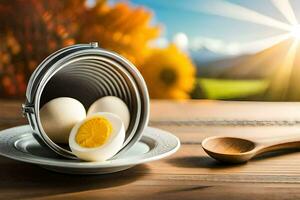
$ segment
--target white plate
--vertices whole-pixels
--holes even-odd
[[[142,139],[138,142],[125,153],[111,160],[103,162],[86,162],[78,160],[73,160],[62,157],[51,151],[49,148],[39,144],[32,134],[31,128],[27,125],[4,130],[0,132],[0,155],[16,160],[39,165],[42,167],[53,171],[72,174],[102,174],[111,173],[127,169],[136,165],[160,159],[170,155],[176,152],[180,146],[180,142],[178,138],[170,133],[154,128],[149,127],[144,131]]]

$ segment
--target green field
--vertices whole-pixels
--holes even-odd
[[[267,90],[269,84],[268,81],[264,80],[238,80],[218,79],[200,78],[199,80],[198,78],[198,83],[201,89],[204,96],[204,98],[213,99],[242,99],[240,98],[247,99],[248,96],[249,97],[261,94]]]

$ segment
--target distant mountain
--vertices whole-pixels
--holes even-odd
[[[243,59],[239,59],[239,61],[235,63],[231,66],[227,67],[219,76],[225,77],[240,78],[265,78],[269,77],[274,74],[283,63],[289,49],[294,40],[290,39],[291,40],[286,40],[271,47],[252,55],[244,56]],[[299,57],[299,53],[297,53],[296,57]]]
[[[204,64],[204,67],[203,64],[196,62],[198,70],[198,75],[206,77],[214,77],[229,78],[240,79],[265,78],[273,74],[282,63],[291,45],[294,40],[290,39],[291,40],[286,40],[271,47],[257,53],[248,55],[243,55],[216,60],[211,61]],[[300,54],[298,52],[296,57],[300,58]]]
[[[233,58],[227,58],[206,63],[205,67],[198,67],[198,75],[202,77],[212,77],[226,79],[265,79],[269,80],[269,86],[264,96],[267,100],[276,101],[300,101],[300,45],[296,46],[296,50],[295,54],[290,54],[291,47],[295,44],[297,44],[293,38],[281,42],[271,47],[254,54],[238,56]]]
[[[210,62],[205,63],[199,62],[195,62],[197,67],[197,75],[200,77],[220,77],[220,76],[223,72],[228,70],[228,68],[229,68],[236,65],[241,62],[247,57],[250,55],[239,55],[237,56],[224,58],[222,59],[214,60]]]
[[[201,67],[207,64],[207,63],[222,59],[231,57],[230,55],[224,54],[211,50],[206,47],[203,47],[199,49],[195,49],[189,50],[189,53],[193,60],[197,65],[199,67]]]

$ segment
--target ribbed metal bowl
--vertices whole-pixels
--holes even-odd
[[[140,139],[149,119],[149,98],[146,85],[138,70],[126,59],[115,53],[99,48],[97,43],[90,43],[70,46],[53,53],[42,62],[33,73],[28,84],[26,95],[26,101],[23,107],[23,112],[27,117],[30,124],[37,138],[59,154],[69,158],[76,158],[68,148],[59,145],[50,140],[50,139],[44,131],[42,127],[39,115],[39,110],[44,104],[53,99],[59,97],[71,97],[78,100],[88,109],[91,104],[98,99],[104,96],[116,96],[122,99],[127,105],[130,111],[131,119],[129,126],[126,132],[126,138],[123,147],[118,154],[119,155],[127,150]]]

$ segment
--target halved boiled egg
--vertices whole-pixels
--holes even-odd
[[[125,130],[124,125],[122,121],[117,115],[110,113],[103,112],[99,112],[91,115],[84,120],[76,124],[71,131],[69,138],[69,145],[73,153],[79,158],[83,160],[90,161],[104,161],[114,156],[122,147],[123,143],[125,139]]]

